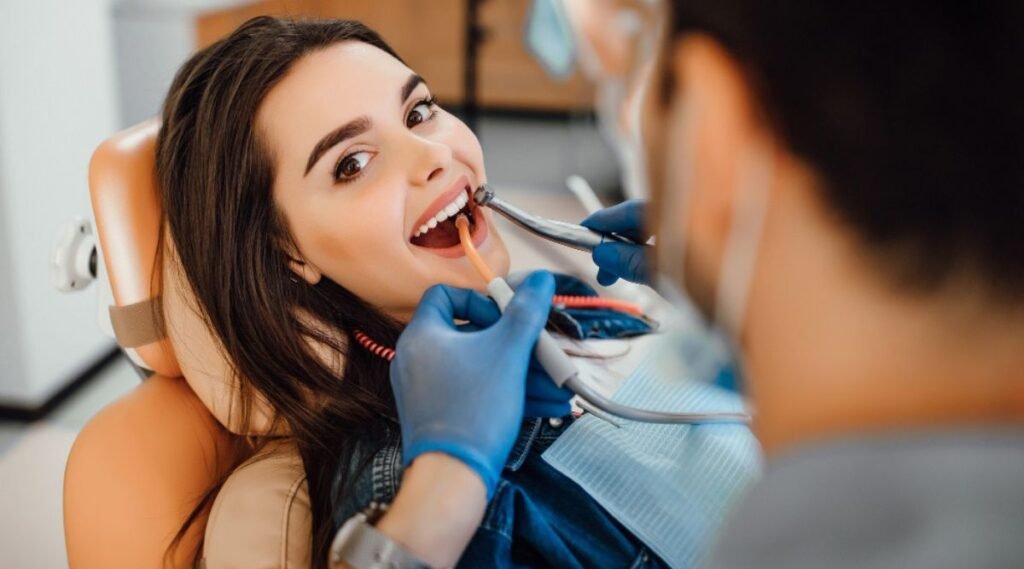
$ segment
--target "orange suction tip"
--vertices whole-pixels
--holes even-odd
[[[458,230],[461,245],[466,255],[476,270],[488,284],[495,278],[491,270],[479,254],[472,242],[469,227],[469,222],[465,214],[461,214],[456,218],[455,223]]]

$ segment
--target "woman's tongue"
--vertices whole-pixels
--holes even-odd
[[[409,241],[414,245],[429,248],[447,248],[459,245],[459,241],[458,230],[454,223],[455,216],[452,216],[439,223],[436,227],[418,236],[414,237]]]

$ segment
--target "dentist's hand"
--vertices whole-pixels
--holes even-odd
[[[571,400],[575,394],[567,388],[557,386],[551,377],[541,366],[534,353],[531,357],[526,380],[526,395],[524,411],[524,418],[561,418],[571,413]],[[455,327],[461,332],[477,331],[490,326],[501,318],[501,312],[493,301],[478,293],[470,292],[473,305],[473,320]],[[519,273],[514,276],[510,276],[508,280],[513,289],[516,291],[529,274]]]
[[[533,348],[547,318],[554,290],[554,281],[549,273],[540,272],[530,275],[519,288],[504,314],[495,319],[496,306],[489,299],[472,291],[442,285],[433,287],[426,292],[412,320],[399,339],[390,372],[402,433],[404,463],[408,466],[415,458],[425,453],[442,452],[457,458],[479,474],[491,496],[513,445],[524,415],[527,376]],[[460,331],[453,322],[456,318],[484,328],[476,331]]]
[[[651,248],[641,245],[631,245],[614,242],[608,242],[597,246],[593,251],[593,260],[599,268],[597,280],[602,286],[609,286],[621,278],[635,283],[649,284],[649,276],[647,255]],[[650,238],[650,234],[644,227],[646,202],[639,200],[630,200],[596,212],[580,222],[582,226],[604,233],[615,233],[639,243],[644,243]]]

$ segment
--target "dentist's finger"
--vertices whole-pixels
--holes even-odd
[[[608,242],[601,244],[594,248],[592,255],[594,263],[603,271],[613,276],[625,279],[632,282],[641,283],[648,283],[647,256],[649,247],[619,243]],[[604,281],[608,281],[607,274]]]
[[[612,273],[602,268],[599,268],[596,279],[599,284],[603,286],[610,286],[619,280],[619,277]]]
[[[490,329],[494,330],[500,327],[499,333],[510,341],[526,341],[531,345],[535,343],[547,320],[550,310],[555,287],[554,277],[548,271],[536,271],[528,276],[516,291],[499,323]]]
[[[446,323],[448,328],[455,328],[453,321],[456,319],[469,321],[480,328],[488,327],[500,318],[500,311],[492,300],[476,291],[445,285],[435,285],[426,291],[422,297],[412,321],[413,325],[420,323],[424,325],[437,325],[441,323]]]
[[[553,402],[567,402],[575,395],[572,391],[564,387],[558,387],[547,373],[542,370],[528,369],[526,392],[528,398]]]
[[[646,203],[641,200],[630,200],[595,212],[581,222],[582,226],[604,233],[615,233],[639,243],[647,242],[651,234],[645,226],[645,217]]]

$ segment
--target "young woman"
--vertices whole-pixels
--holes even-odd
[[[357,334],[391,347],[427,287],[439,282],[480,289],[482,281],[462,253],[453,221],[458,212],[470,216],[473,241],[486,261],[499,274],[508,273],[509,255],[487,212],[476,209],[468,195],[487,178],[478,139],[461,121],[437,106],[426,83],[370,29],[351,21],[297,22],[258,18],[191,58],[177,74],[166,101],[157,148],[157,169],[169,236],[177,250],[175,261],[237,376],[244,425],[256,399],[270,403],[276,431],[284,431],[302,456],[312,516],[312,564],[323,568],[336,525],[374,500],[389,500],[400,479],[399,434],[386,360],[358,345]],[[486,518],[461,562],[467,566],[662,566],[662,562],[573,483],[538,458],[572,419],[563,423],[530,421]],[[568,395],[539,383],[534,415],[566,414]],[[632,334],[644,328],[627,315],[602,316],[600,325],[585,327],[602,336]],[[238,460],[250,458],[264,443],[257,438]]]

